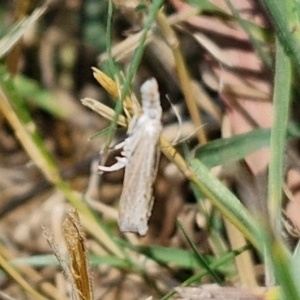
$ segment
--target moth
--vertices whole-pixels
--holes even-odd
[[[68,265],[61,253],[60,254],[59,248],[52,235],[47,228],[43,227],[44,235],[58,260],[72,288],[72,299],[77,300],[93,300],[94,298],[92,288],[92,284],[85,242],[84,233],[80,221],[78,212],[75,210],[71,210],[67,215],[63,223],[63,234],[66,242],[69,259]]]
[[[76,300],[92,300],[93,298],[92,284],[90,276],[89,263],[87,258],[87,254],[84,235],[78,212],[75,210],[68,213],[66,218],[63,224],[63,232],[64,236],[67,246],[70,262],[70,266],[71,278],[74,288],[73,292]]]
[[[162,125],[161,121],[162,111],[158,86],[156,79],[152,78],[144,83],[141,88],[142,113],[140,116],[134,115],[128,127],[128,137],[121,143],[115,146],[115,149],[123,149],[120,157],[116,157],[117,162],[113,165],[109,167],[105,166],[98,166],[98,170],[104,172],[115,171],[125,167],[125,171],[122,194],[121,193],[119,208],[119,217],[118,221],[121,232],[136,232],[141,235],[145,235],[148,229],[148,220],[151,215],[154,200],[153,195],[153,185],[157,174],[160,151],[158,147],[159,138],[162,130]]]

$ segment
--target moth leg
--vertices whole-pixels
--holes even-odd
[[[119,170],[123,168],[127,165],[128,159],[125,157],[116,157],[117,163],[111,166],[98,166],[98,170],[101,171],[106,172],[110,172]]]
[[[125,138],[125,140],[114,146],[114,150],[117,150],[123,148],[125,144],[126,140]]]
[[[134,115],[131,120],[128,127],[127,134],[129,134],[129,135],[133,133],[135,127],[136,127],[138,119],[139,119],[139,116],[135,115]]]
[[[157,174],[158,172],[159,165],[160,159],[160,149],[157,147],[155,155],[155,161],[153,170],[153,174]]]

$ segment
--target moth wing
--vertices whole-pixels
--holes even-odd
[[[146,125],[152,126],[156,130],[149,131],[146,126],[140,127],[138,131],[134,134],[131,137],[134,147],[125,170],[123,189],[120,200],[119,215],[119,226],[121,231],[126,232],[137,232],[141,235],[145,235],[148,228],[148,220],[151,214],[153,203],[153,184],[157,174],[159,156],[160,152],[158,149],[158,141],[161,130],[161,122],[156,120],[150,122]]]

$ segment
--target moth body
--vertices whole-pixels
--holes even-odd
[[[143,114],[140,117],[134,116],[129,126],[128,136],[123,143],[122,157],[117,157],[117,163],[111,167],[99,166],[99,171],[114,171],[126,167],[124,176],[123,189],[120,199],[119,212],[119,227],[122,232],[136,232],[141,235],[145,235],[148,229],[148,220],[151,215],[153,204],[153,186],[157,173],[160,152],[158,148],[158,142],[162,129],[161,118],[162,112],[158,87],[156,80],[154,78],[145,82],[141,88]]]

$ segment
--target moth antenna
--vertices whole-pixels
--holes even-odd
[[[194,135],[195,135],[196,132],[201,128],[207,124],[203,124],[199,126],[192,131],[188,136],[177,141],[177,145],[179,143],[181,143],[189,139]]]
[[[170,144],[174,146],[187,140],[195,134],[198,130],[204,126],[206,125],[204,124],[203,124],[194,129],[187,137],[180,139],[182,127],[182,119],[179,113],[178,109],[171,101],[168,96],[167,94],[166,97],[170,104],[178,121],[179,127],[178,133],[177,134],[173,141]]]
[[[166,97],[172,108],[178,121],[179,127],[179,129],[175,138],[171,143],[171,145],[175,145],[177,144],[181,134],[182,123],[182,119],[176,106],[173,104],[167,94]]]

